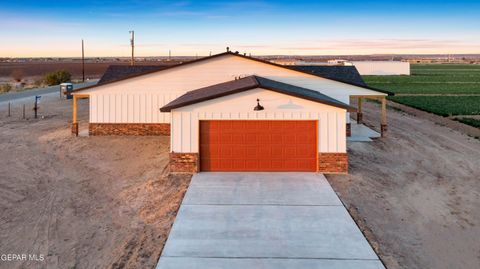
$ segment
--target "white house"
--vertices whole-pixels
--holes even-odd
[[[390,93],[354,82],[322,76],[316,73],[279,65],[238,54],[228,52],[156,70],[151,70],[74,91],[74,112],[72,130],[78,134],[78,125],[76,115],[76,99],[89,97],[89,134],[94,135],[119,134],[124,135],[171,135],[171,170],[177,172],[216,171],[298,171],[347,172],[346,136],[349,132],[350,113],[357,110],[350,105],[350,98],[379,98],[385,108],[385,96]],[[382,118],[382,131],[386,130],[386,114]],[[253,108],[263,106],[261,110]]]

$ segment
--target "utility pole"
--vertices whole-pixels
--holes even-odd
[[[82,38],[82,82],[85,82],[85,66],[84,51],[84,41]]]
[[[132,30],[128,32],[131,34],[130,40],[131,46],[131,65],[133,66],[135,65],[134,56],[134,40],[135,36],[134,35],[134,31]]]

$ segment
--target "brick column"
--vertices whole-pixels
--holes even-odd
[[[387,132],[387,108],[386,99],[384,96],[381,100],[381,113],[382,111],[381,120],[381,137],[385,137]]]
[[[357,123],[360,124],[363,122],[363,113],[361,112],[357,112]]]
[[[73,134],[76,136],[78,136],[78,131],[79,133],[78,127],[78,123],[72,123],[71,128],[72,135]]]
[[[351,123],[347,123],[346,126],[346,136],[349,137],[351,136]]]
[[[347,174],[348,172],[348,157],[347,153],[318,153],[318,172],[325,173],[340,173]]]
[[[362,123],[363,119],[362,107],[362,103],[363,99],[360,97],[359,96],[357,103],[358,103],[357,106],[358,106],[357,111],[357,123],[360,124]]]
[[[197,173],[199,170],[199,154],[197,153],[179,153],[171,152],[170,155],[170,160],[169,165],[171,174],[172,173]]]
[[[388,129],[386,124],[381,124],[381,137],[385,137]]]

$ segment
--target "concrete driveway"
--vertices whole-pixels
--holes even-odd
[[[231,269],[244,268],[291,268],[380,269],[384,267],[322,174],[308,173],[199,173],[194,176],[181,206],[156,269],[209,268],[227,268]]]

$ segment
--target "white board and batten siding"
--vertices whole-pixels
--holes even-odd
[[[89,121],[92,123],[170,123],[170,113],[163,113],[158,109],[184,93],[165,93],[154,90],[145,92],[131,91],[107,93],[101,92],[90,95],[89,108],[90,108]]]
[[[199,153],[199,121],[204,120],[313,120],[318,121],[318,152],[346,152],[346,110],[339,108],[307,100],[262,89],[251,90],[191,105],[172,110],[171,135],[171,151],[181,153]],[[258,97],[261,104],[266,108],[262,111],[252,111]]]
[[[147,123],[154,122],[158,123],[169,122],[169,113],[161,113],[157,110],[169,101],[189,91],[233,80],[238,76],[258,75],[274,80],[318,91],[331,97],[348,104],[351,95],[386,95],[375,91],[287,69],[231,55],[226,55],[206,60],[124,80],[85,90],[80,93],[90,95],[90,123]]]

